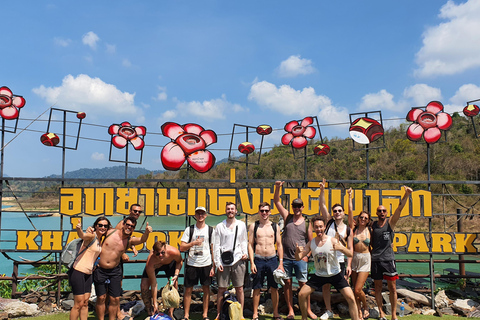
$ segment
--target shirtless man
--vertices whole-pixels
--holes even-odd
[[[279,299],[277,285],[274,279],[273,273],[276,268],[284,271],[283,264],[283,248],[280,235],[280,229],[277,224],[268,220],[271,213],[270,204],[266,202],[262,202],[259,206],[259,220],[249,226],[248,239],[248,249],[251,265],[251,273],[254,275],[253,280],[253,320],[258,320],[258,309],[260,298],[260,291],[263,286],[264,278],[267,277],[267,284],[270,289],[273,308],[274,320],[282,319],[278,312],[278,303]],[[275,248],[275,244],[277,244],[278,260]]]
[[[109,320],[116,320],[117,312],[119,305],[119,298],[121,294],[121,281],[123,277],[123,272],[120,265],[122,255],[130,245],[137,245],[145,242],[152,231],[152,227],[147,224],[145,232],[141,238],[131,236],[136,224],[136,220],[130,217],[127,217],[121,230],[115,229],[107,234],[102,246],[102,251],[100,255],[100,261],[98,266],[94,273],[94,283],[97,296],[96,309],[98,320],[104,320],[105,312],[105,306],[107,291],[109,296]]]
[[[147,313],[150,316],[158,312],[157,291],[158,293],[157,280],[156,276],[159,271],[164,271],[167,278],[173,277],[172,280],[175,288],[178,288],[178,276],[182,267],[183,262],[180,251],[176,248],[167,244],[162,241],[157,241],[153,246],[147,259],[146,265],[142,275],[141,285],[141,294]],[[173,314],[174,308],[170,308],[168,312],[169,316],[173,319]]]

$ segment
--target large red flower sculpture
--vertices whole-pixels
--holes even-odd
[[[291,121],[285,125],[284,129],[287,133],[283,135],[281,140],[283,145],[287,145],[291,143],[292,147],[298,149],[305,147],[308,143],[307,138],[311,139],[315,136],[316,132],[314,127],[310,126],[313,122],[313,117],[305,117],[301,122],[295,120]]]
[[[446,130],[450,129],[453,123],[451,116],[447,113],[443,112],[444,107],[442,103],[438,101],[431,101],[426,107],[424,111],[423,108],[414,108],[409,111],[407,115],[406,120],[414,122],[409,127],[407,131],[407,137],[412,141],[420,141],[423,135],[425,142],[431,144],[436,143],[441,137],[441,130]]]
[[[145,145],[143,137],[146,133],[146,127],[140,126],[134,127],[128,122],[123,122],[119,125],[117,124],[113,124],[108,128],[108,133],[112,135],[112,143],[115,147],[120,149],[124,148],[129,141],[132,144],[135,150],[139,150],[143,149]]]
[[[26,103],[25,99],[21,96],[13,95],[12,91],[8,87],[0,87],[0,116],[8,120],[16,119],[19,114],[19,109],[23,107]]]
[[[215,163],[215,156],[209,151],[204,149],[208,146],[217,142],[217,136],[215,132],[211,130],[205,130],[199,125],[190,123],[182,126],[176,123],[170,122],[166,122],[161,127],[163,135],[173,140],[163,147],[161,154],[161,159],[163,167],[167,170],[175,171],[180,169],[183,164],[186,160],[193,169],[200,173],[204,173],[210,170]]]

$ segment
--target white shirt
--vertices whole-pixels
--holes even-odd
[[[187,265],[195,267],[203,267],[211,265],[212,263],[209,234],[209,229],[208,225],[206,225],[200,229],[195,224],[192,238],[191,242],[195,240],[203,237],[204,241],[201,245],[196,245],[191,247],[188,253]],[[190,226],[185,229],[185,230],[181,239],[184,243],[189,243],[190,235]],[[214,234],[212,231],[212,238]],[[211,242],[213,245],[213,240]]]
[[[217,225],[214,232],[215,236],[213,237],[214,243],[214,259],[216,266],[223,265],[221,258],[221,253],[227,251],[231,251],[233,247],[236,228],[238,226],[237,240],[236,240],[234,252],[234,260],[231,265],[235,264],[240,260],[243,255],[248,255],[248,239],[246,226],[244,222],[236,219],[229,229],[226,224],[226,219]]]

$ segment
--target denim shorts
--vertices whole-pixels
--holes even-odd
[[[286,273],[288,277],[288,279],[292,279],[293,273],[294,270],[295,272],[295,276],[298,282],[307,282],[308,270],[308,264],[306,261],[302,260],[298,261],[294,260],[284,259],[283,264]]]
[[[252,275],[253,279],[252,289],[262,289],[265,276],[267,279],[267,285],[269,288],[273,288],[277,289],[277,284],[274,279],[273,275],[273,271],[278,268],[278,261],[276,256],[266,259],[258,257],[254,257],[254,262],[257,269],[257,273]]]

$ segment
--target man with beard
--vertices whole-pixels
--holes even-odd
[[[124,224],[121,230],[115,229],[107,234],[102,245],[102,250],[100,256],[100,260],[97,268],[94,272],[94,283],[97,296],[96,309],[98,320],[104,320],[105,312],[105,306],[107,291],[109,296],[109,320],[116,320],[119,303],[119,298],[121,294],[121,282],[123,278],[123,271],[120,265],[122,255],[130,245],[137,245],[145,242],[152,231],[152,227],[147,224],[145,232],[141,238],[133,237],[132,234],[136,225],[136,220],[130,217],[124,218]]]
[[[283,271],[283,247],[281,242],[280,231],[277,224],[269,220],[271,212],[270,208],[270,204],[266,202],[262,202],[259,206],[259,220],[249,226],[248,241],[248,248],[251,265],[251,273],[254,275],[253,280],[253,320],[258,320],[258,309],[261,290],[265,276],[267,277],[267,285],[270,289],[273,308],[273,315],[275,320],[282,319],[278,312],[278,303],[279,299],[277,285],[274,278],[274,270],[278,268]],[[276,253],[275,245],[277,243],[278,259]]]
[[[397,319],[396,311],[397,300],[396,281],[399,277],[396,269],[395,260],[392,244],[394,236],[394,231],[396,224],[400,217],[401,212],[405,205],[412,191],[410,187],[404,186],[405,193],[401,200],[399,205],[390,219],[387,219],[387,209],[382,205],[378,206],[376,213],[379,221],[375,221],[372,226],[371,243],[371,257],[372,263],[371,272],[371,276],[374,281],[376,302],[380,313],[380,320],[386,320],[385,314],[383,310],[383,299],[381,294],[382,290],[382,281],[384,278],[387,282],[392,313],[392,320]]]

